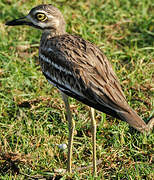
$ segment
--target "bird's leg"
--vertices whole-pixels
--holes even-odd
[[[94,108],[91,108],[91,118],[92,132],[92,136],[93,150],[93,174],[95,177],[97,173],[96,160],[96,125],[95,116],[95,112]]]
[[[66,111],[68,123],[69,131],[68,147],[68,156],[67,171],[70,173],[72,173],[72,168],[71,170],[72,164],[72,154],[73,138],[74,134],[75,124],[74,120],[72,119],[72,115],[69,104],[68,97],[67,95],[61,92],[63,100],[65,104]]]

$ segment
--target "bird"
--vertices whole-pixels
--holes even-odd
[[[39,53],[39,61],[43,75],[45,76],[48,82],[58,88],[60,91],[65,104],[69,130],[68,147],[68,154],[67,171],[72,174],[72,153],[73,139],[75,124],[74,120],[72,119],[72,115],[69,104],[68,97],[71,97],[91,107],[92,140],[93,144],[93,174],[97,175],[96,158],[96,130],[95,109],[126,122],[135,129],[141,132],[149,132],[153,126],[153,120],[146,124],[128,104],[125,96],[123,92],[119,81],[109,61],[102,51],[94,44],[77,35],[73,35],[66,32],[66,23],[60,10],[51,4],[41,4],[31,9],[29,13],[26,16],[6,22],[6,25],[10,26],[27,25],[41,30],[42,34],[40,42]]]

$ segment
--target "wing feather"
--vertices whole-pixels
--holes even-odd
[[[67,34],[65,35],[59,36],[48,39],[46,43],[42,42],[39,53],[41,67],[44,74],[49,82],[53,84],[66,94],[75,98],[83,102],[88,105],[93,107],[103,112],[116,116],[117,112],[122,111],[129,111],[129,107],[127,104],[126,99],[123,93],[119,82],[113,70],[111,65],[105,56],[99,48],[77,36],[72,36]],[[42,45],[45,44],[45,46]]]

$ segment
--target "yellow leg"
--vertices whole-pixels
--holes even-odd
[[[68,146],[68,156],[67,171],[70,173],[72,173],[72,152],[73,140],[75,125],[74,119],[73,121],[72,117],[72,113],[71,113],[69,104],[68,97],[67,95],[61,92],[63,100],[65,104],[66,111],[68,123],[69,131]]]
[[[92,107],[91,110],[91,118],[92,132],[92,136],[93,150],[93,175],[96,176],[97,174],[96,159],[96,126],[95,115],[95,111]]]

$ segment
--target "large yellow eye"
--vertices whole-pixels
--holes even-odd
[[[40,21],[44,21],[47,20],[47,16],[43,13],[37,13],[36,15],[36,19]]]

